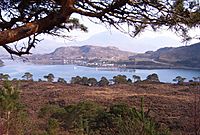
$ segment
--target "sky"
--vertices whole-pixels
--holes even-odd
[[[44,50],[48,53],[54,51],[57,47],[66,46],[78,46],[87,45],[108,46],[113,46],[117,47],[122,50],[140,53],[143,53],[147,51],[154,51],[162,47],[177,47],[186,45],[186,43],[182,43],[182,38],[178,36],[173,32],[169,30],[159,30],[156,32],[151,31],[153,30],[146,30],[141,34],[134,38],[133,38],[126,34],[124,34],[112,28],[106,28],[105,25],[92,23],[88,18],[80,16],[73,16],[79,18],[80,23],[83,23],[87,28],[88,26],[88,31],[87,33],[76,30],[66,34],[71,36],[71,38],[70,39],[66,39],[58,38],[50,36],[45,36],[45,40],[40,43],[41,45],[39,51]],[[198,29],[192,29],[190,33],[192,35],[198,34]],[[194,40],[187,44],[192,44],[200,41]],[[36,48],[36,52],[38,52],[37,50]]]
[[[126,34],[124,34],[112,28],[106,28],[105,25],[101,24],[96,24],[92,22],[87,18],[86,17],[78,16],[75,15],[74,17],[79,18],[80,22],[84,24],[88,28],[88,32],[83,32],[79,30],[75,30],[69,33],[68,32],[64,33],[71,38],[62,38],[54,37],[46,35],[42,35],[39,39],[43,39],[36,47],[36,49],[33,49],[32,52],[33,54],[40,53],[48,53],[53,52],[56,48],[60,47],[75,46],[89,45],[104,46],[113,46],[117,47],[122,50],[127,51],[135,52],[139,53],[143,53],[147,51],[154,51],[162,47],[176,47],[183,46],[186,44],[181,42],[182,38],[178,36],[174,33],[169,30],[159,30],[156,32],[154,32],[150,30],[146,30],[141,34],[134,38],[133,38]],[[191,35],[200,34],[198,29],[192,29],[190,33]],[[190,44],[198,42],[200,42],[198,40],[194,40],[189,43]],[[6,52],[1,49],[1,54]],[[22,43],[17,43],[20,44]]]

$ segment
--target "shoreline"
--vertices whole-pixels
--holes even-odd
[[[22,62],[25,63],[36,65],[68,65],[81,66],[85,67],[98,68],[101,70],[111,69],[112,71],[112,69],[117,70],[115,69],[120,70],[134,70],[139,69],[148,70],[152,70],[167,69],[175,69],[190,70],[200,70],[200,68],[196,67],[192,67],[178,66],[159,66],[143,65],[127,66],[106,66],[108,67],[104,66],[91,66],[87,65],[75,64],[63,64],[59,63],[61,64],[57,63],[40,63],[28,61],[29,62]],[[3,64],[0,64],[0,67],[6,66],[6,64],[7,62],[3,62]],[[12,61],[13,63],[13,60],[5,60],[8,61]],[[22,61],[16,61],[17,63]],[[10,65],[10,62],[8,62],[9,63]]]
[[[151,66],[153,67],[145,66],[139,66],[135,67],[125,67],[128,69],[143,69],[152,70],[165,69],[176,69],[189,70],[200,70],[200,68],[186,67],[180,67],[182,66],[178,67],[174,66],[175,67],[167,67],[161,66],[157,67],[153,66],[155,67]]]
[[[172,67],[174,66],[172,66],[168,67],[170,66],[156,66],[146,65],[142,65],[130,66],[132,67],[128,66],[124,67],[120,66],[106,66],[108,67],[102,66],[91,66],[87,65],[75,64],[66,64],[52,63],[48,63],[44,64],[44,63],[42,64],[40,63],[28,62],[33,64],[36,65],[72,65],[79,66],[88,67],[95,68],[110,69],[121,69],[134,70],[138,69],[149,70],[167,69],[176,69],[191,70],[200,70],[200,66],[199,68],[197,67],[193,67],[177,66]]]
[[[132,78],[133,74],[140,76],[143,81],[149,74],[156,73],[160,77],[160,81],[165,82],[173,82],[172,80],[177,76],[179,75],[184,77],[188,79],[186,80],[191,80],[193,76],[194,77],[200,76],[199,75],[200,70],[183,69],[179,70],[178,67],[172,69],[162,68],[157,69],[153,68],[152,67],[147,69],[141,68],[138,67],[137,69],[133,68],[119,67],[107,67],[93,66],[77,65],[79,64],[73,65],[67,65],[59,64],[61,65],[55,64],[36,64],[24,62],[7,61],[3,67],[0,67],[1,72],[4,73],[9,74],[12,79],[17,78],[21,79],[21,77],[25,72],[29,72],[33,74],[34,78],[34,80],[43,79],[43,76],[49,74],[47,73],[52,73],[55,75],[55,79],[58,79],[58,77],[61,77],[68,81],[73,77],[78,76],[92,77],[98,79],[99,79],[103,76],[109,79],[113,79],[113,76],[120,75],[126,75],[128,79],[129,78]]]

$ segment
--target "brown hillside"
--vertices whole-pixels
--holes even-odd
[[[136,58],[137,59],[149,59],[152,63],[152,59],[154,63],[160,64],[165,67],[169,67],[165,65],[170,65],[170,67],[181,67],[196,68],[200,68],[200,57],[199,53],[200,49],[200,43],[196,43],[188,46],[183,46],[174,48],[170,47],[161,48],[156,51],[149,51],[143,54],[140,54],[130,57],[132,59]],[[147,64],[146,64],[143,62],[144,65],[149,65]],[[153,64],[148,64],[151,65]]]
[[[79,59],[94,59],[111,60],[121,60],[128,59],[129,56],[134,55],[134,53],[120,50],[118,48],[114,47],[104,47],[88,45],[84,45],[86,46],[76,46],[62,47],[58,48],[53,52],[48,54],[40,55],[34,55],[30,58],[33,60],[54,60]]]
[[[197,86],[195,87],[191,85],[184,85],[180,86],[172,84],[143,84],[145,83],[130,85],[120,85],[105,87],[90,87],[78,85],[65,84],[42,82],[21,82],[20,89],[22,90],[21,97],[22,102],[27,106],[29,114],[32,118],[33,122],[38,124],[41,121],[38,121],[38,113],[41,107],[42,107],[46,104],[60,104],[65,105],[75,103],[82,101],[92,101],[96,102],[100,104],[109,105],[118,102],[123,102],[127,103],[131,106],[139,107],[140,103],[140,98],[144,96],[145,102],[145,109],[151,109],[150,114],[160,125],[169,127],[173,134],[188,134],[194,132],[194,116],[193,118],[194,110],[194,96],[193,92],[197,91]],[[200,96],[199,93],[196,95]]]

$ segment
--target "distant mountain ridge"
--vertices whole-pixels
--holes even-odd
[[[177,47],[175,48],[169,47],[161,48],[156,51],[149,51],[143,54],[139,54],[132,57],[130,58],[146,58],[154,60],[158,62],[161,62],[171,64],[171,65],[181,67],[181,66],[188,67],[193,67],[200,68],[200,43],[195,43],[197,44],[193,44],[188,46]]]
[[[122,51],[117,48],[112,46],[104,47],[88,45],[83,45],[85,46],[76,46],[62,47],[58,48],[53,52],[48,54],[40,55],[34,55],[30,58],[33,60],[33,59],[42,60],[47,59],[45,60],[52,59],[56,60],[73,59],[95,59],[112,60],[123,60],[128,59],[129,56],[134,55],[135,55],[134,53],[126,51]]]
[[[0,66],[3,66],[3,62],[4,61],[0,60]]]
[[[117,64],[127,65],[127,68],[196,68],[200,69],[200,43],[197,43],[192,45],[179,47],[173,48],[175,47],[169,47],[161,48],[156,51],[148,51],[144,53],[138,54],[126,51],[122,51],[115,47],[109,46],[110,47],[91,46],[93,45],[75,46],[63,47],[57,48],[54,52],[47,54],[39,55],[35,55],[31,56],[30,60],[33,62],[43,64],[72,64],[75,62],[72,60],[76,60],[76,63],[79,63],[79,60],[87,62],[91,62],[92,61],[94,63],[100,60],[101,61],[111,61],[119,63]],[[129,59],[130,61],[127,60]]]

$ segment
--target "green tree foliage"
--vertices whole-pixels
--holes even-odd
[[[65,109],[60,107],[56,105],[46,105],[40,109],[39,114],[38,113],[39,118],[47,119],[49,117],[53,114],[56,113],[60,113],[61,114],[65,112]]]
[[[86,85],[87,87],[88,83],[88,78],[86,77],[82,77],[80,84],[82,85]]]
[[[55,77],[54,76],[52,73],[48,73],[50,74],[44,76],[45,80],[46,78],[48,82],[53,82]]]
[[[29,115],[28,114],[28,113],[24,105],[20,104],[17,110],[13,113],[10,125],[11,129],[10,128],[11,134],[21,135],[26,134],[31,134],[31,132],[34,128],[34,126]]]
[[[200,82],[200,77],[193,77],[194,82]]]
[[[4,79],[3,78],[3,73],[0,73],[0,80]]]
[[[83,102],[76,104],[67,106],[63,109],[66,111],[59,112],[61,111],[55,112],[50,116],[50,119],[52,119],[56,120],[56,123],[59,123],[59,127],[63,129],[67,130],[71,133],[76,134],[101,135],[114,135],[112,134],[119,135],[165,135],[170,134],[165,130],[157,127],[155,123],[148,115],[148,112],[145,112],[144,109],[143,102],[143,98],[141,102],[141,106],[140,110],[138,110],[132,107],[130,107],[124,104],[115,104],[109,107],[104,107],[94,103],[88,102]]]
[[[59,123],[57,119],[50,118],[48,121],[47,131],[48,135],[58,135],[59,129]]]
[[[39,77],[38,82],[42,82],[42,78],[41,80]]]
[[[88,81],[88,85],[91,86],[97,86],[97,82],[98,83],[96,79],[94,78],[89,78]]]
[[[179,83],[177,84],[181,84],[187,79],[180,76],[178,76],[174,79],[173,80],[173,81]]]
[[[132,81],[129,77],[127,81],[128,84],[132,84]]]
[[[57,81],[57,82],[65,84],[66,83],[67,83],[64,78],[60,78],[60,76]]]
[[[18,79],[17,78],[13,78],[12,81],[18,81]]]
[[[118,75],[113,77],[113,82],[116,84],[127,84],[127,77],[124,75]]]
[[[5,119],[6,121],[6,133],[7,135],[9,134],[10,124],[11,116],[14,111],[17,110],[19,94],[18,88],[13,87],[10,82],[6,81],[3,86],[0,90],[0,105],[1,117]]]
[[[0,89],[0,118],[5,120],[4,126],[5,124],[5,133],[6,135],[15,134],[23,134],[28,132],[26,130],[29,128],[28,123],[26,110],[25,112],[24,108],[20,102],[19,103],[20,93],[18,87],[19,86],[16,86],[12,85],[10,81],[4,81],[4,83],[2,87]]]
[[[146,81],[153,82],[160,82],[159,79],[158,75],[154,73],[152,74],[147,76],[147,77]]]
[[[140,76],[134,75],[133,76],[133,82],[137,82],[141,81],[141,80]]]
[[[10,116],[8,116],[11,112],[15,110],[18,103],[19,96],[19,92],[18,88],[15,87],[11,85],[12,84],[8,81],[5,81],[2,88],[1,87],[0,94],[0,101],[1,107],[0,105],[1,111],[4,111],[5,112],[5,116],[8,118]]]
[[[11,77],[7,74],[0,73],[0,80],[7,80]]]
[[[69,32],[75,29],[79,29],[83,31],[87,31],[87,29],[84,25],[79,23],[78,19],[72,18],[72,14],[75,14],[90,18],[93,22],[106,24],[108,26],[112,26],[119,30],[132,36],[135,36],[142,32],[147,28],[152,28],[154,31],[161,28],[171,29],[183,36],[186,41],[192,38],[187,34],[189,29],[196,27],[198,28],[200,20],[199,4],[194,4],[195,0],[106,0],[102,1],[90,0],[42,0],[2,0],[0,4],[0,15],[1,13],[0,22],[0,45],[11,54],[14,54],[20,56],[26,54],[30,54],[30,50],[35,47],[38,40],[37,37],[41,34],[47,34],[60,36],[67,35],[61,31],[65,30]],[[15,47],[10,46],[10,43],[24,39],[25,38],[29,38],[27,45],[22,47],[15,45]],[[128,28],[121,27],[124,23]]]
[[[77,77],[72,77],[71,79],[71,83],[74,84],[81,84],[81,82],[82,78],[79,76],[75,76]]]
[[[57,135],[59,132],[60,127],[59,129],[59,127],[61,123],[56,119],[50,117],[53,116],[51,115],[57,114],[61,115],[65,113],[66,112],[65,109],[59,106],[50,104],[46,104],[48,105],[43,106],[40,110],[38,114],[38,117],[44,121],[48,122],[46,124],[45,122],[44,128],[45,126],[45,131],[42,133],[45,135]]]
[[[25,72],[27,73],[23,73],[25,74],[21,77],[24,78],[26,80],[33,80],[33,75],[29,72]]]
[[[100,81],[98,82],[98,86],[108,86],[109,84],[109,82],[107,78],[105,77],[101,77]]]
[[[97,81],[95,78],[90,78],[77,76],[76,77],[72,77],[71,82],[73,84],[77,84],[89,86],[96,86],[98,82]]]

